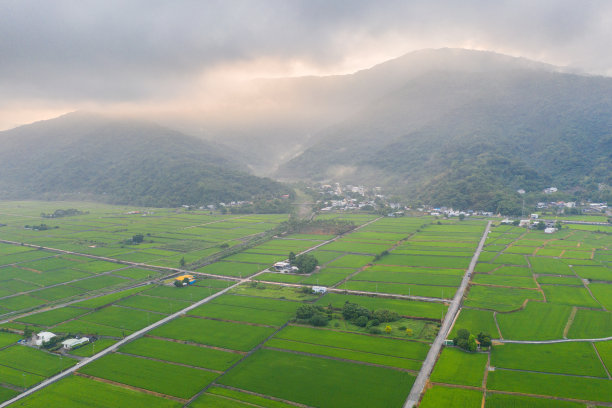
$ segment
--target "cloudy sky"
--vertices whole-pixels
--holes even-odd
[[[580,69],[589,73],[612,76],[612,0],[472,0],[454,1],[420,0],[389,1],[271,0],[207,0],[203,1],[121,0],[0,0],[0,130],[80,109],[126,109],[163,110],[210,102],[228,86],[250,78],[349,73],[422,48],[456,47],[494,51]]]

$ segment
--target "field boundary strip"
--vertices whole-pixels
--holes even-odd
[[[552,344],[556,343],[579,342],[603,342],[612,340],[612,336],[602,338],[572,339],[565,339],[543,340],[511,340],[497,339],[494,341],[501,343],[528,344]]]

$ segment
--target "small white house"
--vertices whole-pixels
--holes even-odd
[[[548,234],[551,234],[557,231],[557,228],[552,227],[549,227],[545,228],[544,232]]]
[[[37,346],[42,346],[43,344],[44,343],[49,341],[56,336],[54,333],[43,331],[44,332],[40,332],[34,336],[34,344]]]
[[[530,215],[530,218],[533,219],[537,219],[539,218],[539,214],[535,213],[534,213]]]
[[[89,338],[85,337],[82,337],[78,339],[74,338],[68,339],[62,342],[63,348],[69,350],[73,349],[73,348],[86,343],[89,342]]]
[[[519,225],[521,227],[525,226],[529,226],[530,224],[530,220],[526,219],[528,220],[520,220]]]
[[[312,289],[313,293],[320,294],[324,294],[327,292],[327,288],[326,287],[318,286],[313,286]]]

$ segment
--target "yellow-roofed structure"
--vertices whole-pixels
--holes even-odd
[[[182,275],[175,278],[176,281],[180,281],[182,282],[186,279],[187,279],[189,284],[193,284],[196,280],[194,276],[189,274],[185,274],[187,275]]]

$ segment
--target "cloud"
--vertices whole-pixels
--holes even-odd
[[[611,75],[612,2],[596,0],[521,0],[509,1],[467,0],[463,1],[397,0],[334,2],[319,0],[218,0],[173,2],[157,0],[56,0],[51,2],[28,0],[4,0],[0,5],[0,104],[9,108],[13,100],[22,105],[32,101],[43,105],[68,106],[94,105],[109,106],[120,103],[160,104],[202,96],[224,72],[245,77],[337,73],[350,72],[421,48],[462,47],[491,50],[581,68],[590,72]]]

